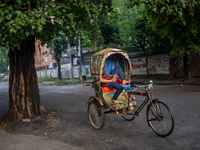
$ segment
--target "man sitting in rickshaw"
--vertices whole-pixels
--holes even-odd
[[[101,85],[102,86],[110,88],[113,88],[117,90],[114,95],[112,99],[112,101],[114,104],[118,104],[120,101],[119,102],[118,98],[123,89],[123,86],[115,81],[118,79],[116,78],[120,77],[120,79],[122,82],[122,84],[127,84],[131,82],[131,80],[127,81],[127,79],[126,81],[124,75],[119,67],[120,66],[115,66],[115,67],[112,72],[111,74],[107,74],[106,71],[106,67],[104,66],[102,75],[100,79]]]

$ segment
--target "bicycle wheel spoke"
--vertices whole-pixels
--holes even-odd
[[[158,119],[156,118],[152,118],[154,119],[150,119],[147,121],[154,121]]]

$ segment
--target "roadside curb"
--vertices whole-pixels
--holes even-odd
[[[199,85],[200,87],[200,81],[190,80],[185,81],[182,79],[174,79],[170,80],[162,79],[164,80],[160,79],[150,79],[144,78],[146,79],[140,79],[142,78],[138,79],[134,78],[134,80],[133,78],[131,84],[148,84],[149,82],[149,80],[153,80],[153,84],[156,85]],[[74,80],[74,82],[71,80],[63,80],[62,85],[72,85],[72,83],[74,83],[79,84],[79,80]],[[46,85],[50,84],[54,84],[56,82],[54,81],[44,81],[39,83],[42,83],[40,84],[45,83]],[[89,80],[85,80],[82,84],[87,83],[92,84],[93,80],[91,79],[87,79]],[[5,82],[0,82],[0,83],[4,83],[9,82],[7,81]]]

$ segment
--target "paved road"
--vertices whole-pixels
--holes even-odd
[[[116,116],[106,117],[105,126],[100,130],[94,130],[87,118],[87,106],[86,102],[87,98],[94,95],[93,89],[89,86],[80,85],[50,86],[42,85],[40,84],[41,101],[46,110],[57,110],[55,117],[58,119],[53,121],[49,120],[46,121],[40,120],[27,124],[23,123],[19,123],[6,129],[7,133],[0,132],[0,135],[4,135],[7,139],[0,137],[0,149],[13,149],[24,149],[28,147],[31,149],[69,149],[100,150],[104,149],[111,150],[119,150],[123,149],[132,150],[132,149],[139,150],[173,150],[182,149],[186,150],[195,149],[200,149],[200,127],[199,129],[200,121],[200,86],[178,85],[155,85],[152,91],[155,97],[158,97],[168,105],[169,105],[174,115],[175,121],[175,130],[169,137],[165,138],[158,137],[147,125],[145,113],[145,109],[142,111],[143,115],[134,119],[132,122],[125,121],[121,116]],[[4,83],[5,84],[0,84],[0,117],[6,113],[8,98],[8,85]],[[15,141],[17,140],[16,136],[22,138],[25,142]],[[5,142],[10,140],[10,146],[6,145]],[[138,103],[141,103],[142,98],[138,98]],[[13,144],[12,138],[15,142],[15,147]],[[34,142],[30,142],[31,139]]]

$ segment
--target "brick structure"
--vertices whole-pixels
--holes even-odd
[[[46,43],[43,47],[41,44],[41,41],[40,40],[36,40],[35,43],[35,50],[36,48],[35,55],[35,67],[38,71],[38,69],[43,69],[45,66],[44,61],[46,61],[46,68],[48,68],[48,66],[50,63],[54,63],[53,64],[54,69],[56,65],[56,62],[53,56],[53,50],[52,50],[48,47],[47,49],[47,45]]]

